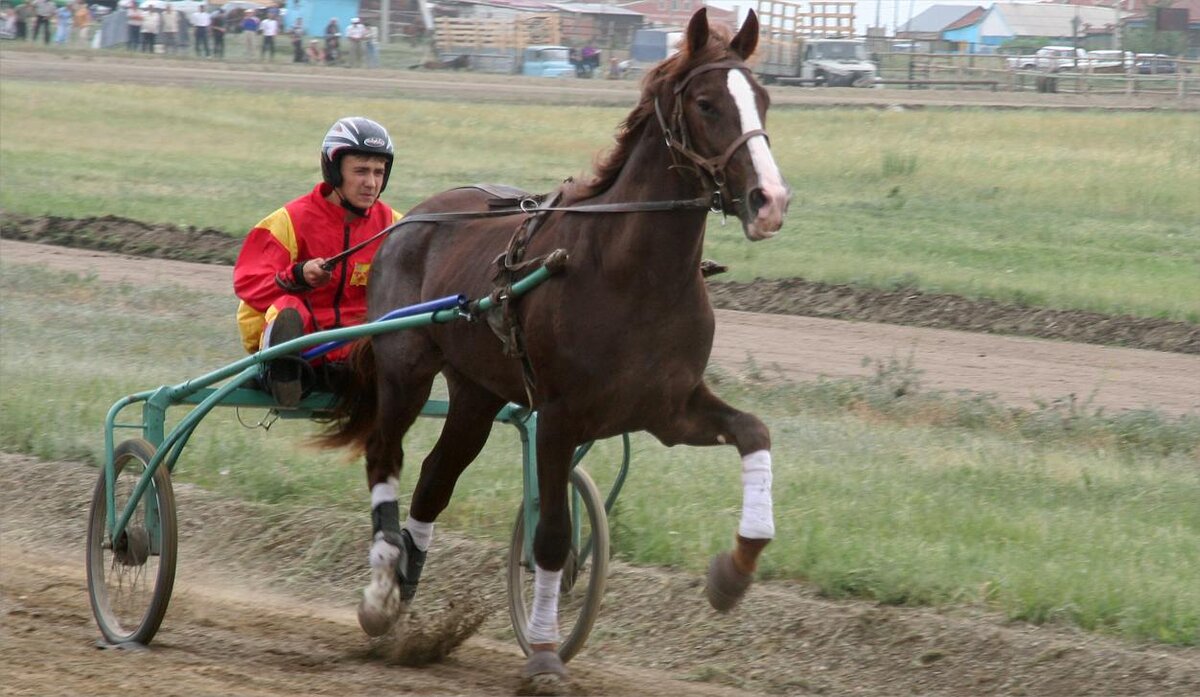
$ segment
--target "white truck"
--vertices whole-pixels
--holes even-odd
[[[874,86],[878,68],[868,57],[865,40],[853,38],[853,3],[836,3],[812,0],[806,6],[787,0],[758,0],[760,31],[755,70],[765,83],[808,84],[819,86]],[[852,9],[845,13],[846,6]]]
[[[1007,62],[1009,69],[1046,72],[1052,73],[1057,72],[1086,70],[1092,61],[1084,49],[1065,46],[1046,46],[1038,49],[1034,54],[1007,58]]]

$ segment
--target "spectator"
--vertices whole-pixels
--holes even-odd
[[[149,7],[145,13],[141,30],[141,51],[147,53],[154,53],[157,41],[157,37],[161,27],[161,20],[162,16],[161,11],[158,7]]]
[[[16,7],[16,21],[15,38],[22,40],[29,38],[29,23],[36,20],[36,10],[34,4],[34,0],[27,0]]]
[[[190,15],[189,20],[193,28],[194,34],[194,49],[197,56],[201,55],[202,50],[205,58],[209,58],[211,54],[209,40],[209,29],[212,23],[212,18],[210,14],[202,4]]]
[[[161,30],[160,34],[165,53],[176,54],[178,47],[178,34],[180,26],[180,15],[175,9],[174,5],[168,4],[161,17]]]
[[[350,43],[352,54],[352,65],[355,67],[362,67],[364,50],[363,43],[366,37],[366,28],[362,23],[360,18],[355,17],[351,19],[351,23],[346,32],[346,37]]]
[[[306,52],[307,62],[317,65],[319,65],[325,62],[325,57],[321,41],[318,39],[312,39],[309,43]]]
[[[370,24],[367,28],[367,35],[365,40],[367,59],[367,68],[380,68],[378,48],[379,36],[379,28]]]
[[[260,31],[262,35],[261,58],[266,61],[268,55],[271,62],[273,62],[275,53],[275,38],[279,32],[279,23],[275,16],[276,12],[273,8],[266,18],[261,21],[260,26]]]
[[[260,24],[259,20],[253,10],[248,9],[243,11],[243,16],[240,25],[244,38],[247,59],[253,59],[256,53],[256,35],[259,30]]]
[[[17,12],[15,8],[11,7],[5,7],[2,12],[3,14],[3,22],[0,28],[0,38],[9,39],[16,38],[17,32]]]
[[[56,24],[56,29],[54,42],[61,45],[65,45],[70,38],[73,20],[73,11],[70,6],[65,5],[57,9],[55,14]]]
[[[92,20],[91,14],[84,0],[80,0],[74,5],[73,26],[78,41],[86,46],[90,38],[90,31]]]
[[[339,52],[340,28],[337,18],[331,18],[325,29],[325,62],[331,65],[336,63],[339,58]]]
[[[223,7],[218,9],[211,16],[211,21],[210,32],[212,40],[213,54],[215,58],[222,59],[225,57],[225,41],[229,20],[229,16]]]
[[[140,37],[141,29],[144,17],[142,10],[137,7],[136,4],[131,3],[126,10],[127,38],[127,45],[126,47],[128,51],[137,51],[140,45]]]
[[[54,0],[36,0],[34,7],[36,22],[33,33],[32,40],[36,42],[39,32],[44,32],[44,44],[48,45],[51,39],[50,34],[51,22],[57,8]]]
[[[293,50],[293,62],[298,63],[302,63],[307,61],[307,56],[304,47],[304,37],[303,18],[297,18],[289,33]]]

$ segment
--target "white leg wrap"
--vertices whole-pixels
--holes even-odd
[[[397,480],[394,478],[389,478],[386,482],[377,484],[371,489],[371,504],[372,508],[377,507],[380,503],[396,501],[396,488]]]
[[[774,533],[773,509],[771,491],[772,480],[771,459],[769,451],[761,450],[745,455],[742,460],[742,480],[744,489],[742,514],[738,532],[740,536],[751,539],[773,539]]]
[[[535,564],[534,598],[528,624],[528,640],[533,644],[558,643],[560,639],[558,630],[557,615],[558,600],[562,571],[550,572]]]
[[[407,517],[404,527],[409,533],[415,546],[422,551],[428,551],[433,535],[434,523],[430,522],[421,522],[414,519],[411,515]]]

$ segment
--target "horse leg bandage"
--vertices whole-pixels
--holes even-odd
[[[427,551],[432,541],[434,525],[434,523],[417,521],[411,515],[407,517],[404,527],[408,531],[415,546],[422,551]]]
[[[369,556],[369,563],[372,568],[392,568],[400,555],[394,540],[398,540],[400,531],[398,502],[396,500],[394,479],[390,479],[386,482],[376,484],[371,491],[373,535],[373,541]],[[393,541],[388,541],[389,536]]]
[[[531,644],[557,644],[559,640],[557,617],[558,600],[562,571],[548,571],[535,564],[534,598],[528,624],[528,638]]]
[[[771,457],[768,450],[760,450],[742,457],[743,506],[738,535],[750,539],[773,539],[774,535],[773,509],[771,492],[772,480]]]

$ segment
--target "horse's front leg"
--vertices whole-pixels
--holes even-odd
[[[539,499],[539,519],[535,532],[533,549],[535,565],[534,591],[528,624],[528,636],[532,650],[522,673],[526,690],[539,694],[553,693],[567,677],[567,671],[557,652],[560,639],[558,620],[558,602],[563,571],[570,552],[570,518],[568,502],[568,488],[571,460],[575,445],[561,430],[553,408],[543,406],[539,413],[537,444],[537,464]]]
[[[733,408],[712,394],[705,384],[701,383],[690,397],[684,409],[669,425],[651,432],[667,445],[684,444],[701,446],[725,444],[733,444],[741,455],[743,494],[742,512],[733,551],[717,554],[709,567],[706,592],[710,604],[719,612],[728,612],[739,602],[752,582],[758,558],[775,534],[771,491],[772,477],[771,444],[769,430],[756,416]]]

